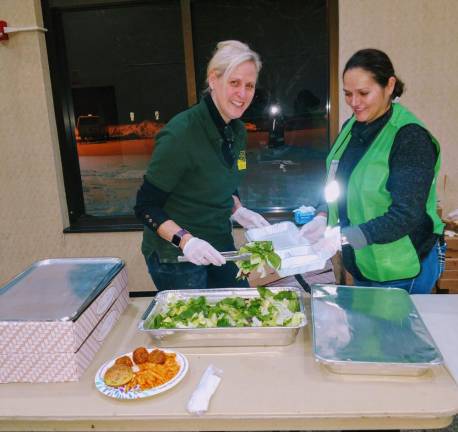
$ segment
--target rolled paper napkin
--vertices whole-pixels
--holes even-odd
[[[208,409],[210,399],[216,390],[221,380],[222,374],[222,370],[218,369],[213,365],[209,365],[203,374],[198,385],[192,394],[187,406],[187,410],[192,414],[203,415]]]

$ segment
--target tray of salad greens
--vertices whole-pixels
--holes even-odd
[[[293,343],[299,330],[307,324],[304,303],[304,291],[295,287],[259,287],[257,288],[223,288],[195,290],[171,290],[159,292],[144,313],[138,325],[139,330],[144,331],[150,335],[156,345],[169,347],[204,346],[263,346],[286,345]]]

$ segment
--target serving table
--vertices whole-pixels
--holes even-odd
[[[45,384],[0,384],[0,430],[117,431],[167,431],[198,430],[202,431],[265,430],[423,429],[446,427],[458,411],[458,387],[446,367],[440,367],[420,377],[342,375],[331,373],[313,359],[310,323],[298,335],[294,344],[281,347],[222,347],[177,349],[189,358],[189,370],[183,381],[169,391],[146,399],[123,401],[109,398],[95,390],[94,379],[97,370],[104,362],[142,345],[151,347],[149,336],[137,330],[137,324],[151,299],[134,298],[79,383]],[[186,410],[186,405],[204,370],[211,363],[225,372],[222,381],[211,401],[209,411],[201,417],[190,415]],[[433,335],[444,319],[441,311],[450,307],[452,297],[458,311],[458,299],[451,295],[422,296],[418,304],[418,310],[428,309],[427,325],[431,327]],[[457,328],[456,312],[454,317],[444,316],[456,321],[450,329]],[[445,359],[451,364],[457,360]],[[427,301],[434,296],[434,302]]]

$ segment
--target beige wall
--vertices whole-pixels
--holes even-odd
[[[458,207],[458,147],[456,143],[458,136],[455,124],[458,118],[458,51],[457,47],[458,35],[458,0],[339,0],[339,36],[340,40],[339,55],[339,71],[342,71],[346,61],[358,49],[372,47],[384,50],[390,57],[395,67],[396,72],[407,86],[401,102],[422,119],[441,144],[442,150],[442,167],[438,185],[439,197],[446,213]],[[351,114],[340,97],[340,118],[341,123]],[[446,177],[444,192],[444,176]]]
[[[142,233],[62,234],[68,222],[53,107],[44,35],[38,31],[11,35],[9,42],[0,42],[0,148],[1,154],[0,185],[0,285],[22,270],[33,261],[49,257],[88,256],[120,256],[126,261],[129,272],[129,286],[131,290],[147,290],[152,288],[139,248]],[[369,46],[381,47],[391,56],[399,74],[408,86],[404,102],[425,121],[442,143],[444,160],[440,185],[442,198],[447,209],[458,207],[458,181],[455,168],[458,163],[458,150],[454,144],[453,122],[458,116],[458,109],[454,102],[458,96],[458,81],[455,76],[458,66],[458,54],[454,44],[458,35],[458,2],[454,0],[340,0],[340,71],[347,57],[357,49]],[[0,0],[0,18],[6,20],[10,26],[43,25],[39,0]],[[348,116],[341,101],[341,121]],[[443,177],[446,173],[448,177],[445,195],[443,191]]]

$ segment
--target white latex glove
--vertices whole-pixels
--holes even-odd
[[[244,228],[249,229],[254,228],[258,228],[270,225],[270,223],[261,215],[246,208],[242,206],[240,207],[232,214],[231,219],[235,221],[240,224]]]
[[[225,258],[212,246],[207,242],[203,240],[196,237],[192,237],[192,238],[188,240],[183,249],[183,254],[188,260],[190,262],[197,265],[205,265],[214,264],[212,265],[220,266],[226,263]]]
[[[341,236],[339,227],[334,227],[334,228],[326,230],[324,234],[324,238],[319,240],[311,246],[312,250],[316,255],[322,259],[328,259],[335,255],[339,251],[341,250]]]
[[[317,215],[309,222],[302,227],[299,234],[311,243],[315,243],[324,233],[327,226],[327,217],[322,215]]]

